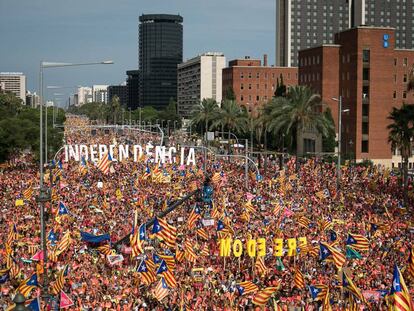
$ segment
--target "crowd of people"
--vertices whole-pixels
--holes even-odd
[[[145,156],[137,162],[130,160],[110,163],[110,171],[105,173],[89,161],[63,162],[63,154],[56,155],[56,167],[50,172],[46,169],[45,183],[51,190],[51,202],[45,202],[48,258],[45,270],[38,255],[42,246],[40,235],[41,229],[39,204],[35,201],[39,187],[39,169],[37,164],[4,168],[0,174],[0,304],[5,310],[13,304],[12,299],[24,281],[36,273],[38,282],[27,294],[28,299],[34,299],[44,292],[52,293],[57,288],[73,301],[68,310],[256,310],[329,310],[388,310],[388,295],[392,284],[394,264],[400,268],[411,293],[414,289],[414,277],[408,268],[414,235],[412,203],[404,203],[398,177],[382,167],[342,166],[339,188],[336,183],[336,169],[334,164],[311,158],[296,170],[294,158],[280,167],[278,161],[270,161],[258,174],[250,167],[246,186],[245,159],[208,156],[205,160],[202,152],[196,152],[196,166],[182,166],[172,163],[161,166]],[[91,132],[86,119],[68,117],[65,128],[65,141],[74,144],[126,144],[132,142],[159,144],[159,135],[154,133],[98,131]],[[242,240],[243,250],[241,257],[221,256],[219,239],[223,237]],[[346,258],[340,268],[331,260],[322,260],[319,253],[320,243],[327,243]],[[166,222],[169,229],[175,228],[173,243],[166,243],[148,221],[158,216],[157,223]],[[248,240],[266,238],[265,257],[250,257],[245,247]],[[140,239],[140,252],[134,255],[128,235],[146,223],[144,239]],[[366,249],[354,249],[347,242],[349,233],[364,237],[370,242]],[[344,271],[363,296],[354,295],[355,301],[351,304],[350,295],[343,285]],[[308,289],[315,285],[323,285],[329,289],[327,299],[316,299]],[[288,255],[287,239],[305,237],[308,245],[299,244],[292,255]],[[163,211],[196,189],[203,189],[162,217],[158,217]],[[277,288],[260,306],[254,298],[266,288]],[[282,257],[275,256],[274,238],[284,239]],[[99,238],[109,233],[109,241],[101,238],[97,244],[81,236],[82,231]],[[171,274],[167,275],[158,269],[165,263]],[[182,141],[178,135],[170,137],[170,141],[178,144]],[[213,190],[210,198],[206,190],[211,186]],[[160,172],[168,179],[156,178]],[[120,259],[115,263],[111,261],[111,256]],[[149,272],[141,270],[143,262]],[[54,299],[59,300],[60,294],[55,292]],[[66,266],[68,272],[59,278]],[[172,274],[176,284],[170,280]]]

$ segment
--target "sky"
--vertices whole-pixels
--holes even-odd
[[[274,64],[275,44],[275,0],[90,0],[0,0],[0,72],[23,72],[26,76],[28,90],[37,91],[39,87],[39,61],[80,62],[89,62],[105,60],[114,60],[114,65],[107,65],[46,69],[44,75],[45,85],[56,85],[70,87],[79,85],[88,86],[95,84],[120,84],[126,80],[126,70],[138,69],[138,17],[142,14],[180,14],[184,19],[184,60],[208,51],[223,52],[228,60],[250,56],[254,58],[263,58],[263,54],[268,54],[270,64]],[[57,92],[68,96],[76,90],[68,88],[60,90],[47,90],[49,99]]]

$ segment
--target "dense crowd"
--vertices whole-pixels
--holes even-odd
[[[356,299],[355,310],[387,310],[387,292],[391,287],[394,264],[400,266],[411,293],[414,288],[414,279],[406,269],[414,235],[412,204],[402,204],[401,187],[397,177],[382,167],[343,166],[341,173],[340,187],[337,191],[335,165],[315,159],[302,163],[296,173],[294,158],[281,169],[278,161],[268,161],[265,172],[262,164],[259,177],[253,167],[249,168],[247,189],[245,183],[245,159],[209,157],[203,170],[203,153],[197,151],[197,165],[192,167],[169,164],[160,167],[145,157],[139,161],[112,162],[110,171],[105,175],[94,163],[64,162],[62,153],[56,156],[56,167],[51,173],[46,169],[45,184],[52,187],[52,203],[46,203],[46,232],[56,234],[56,241],[48,238],[48,252],[50,256],[44,272],[41,263],[33,258],[41,249],[39,207],[35,199],[39,185],[38,168],[35,164],[3,169],[0,175],[0,271],[6,271],[10,264],[6,258],[13,258],[13,267],[18,270],[1,283],[0,306],[7,310],[20,284],[37,272],[38,283],[27,295],[30,300],[41,294],[45,271],[51,284],[47,290],[51,292],[60,272],[68,265],[61,290],[74,301],[69,310],[252,310],[259,308],[270,310],[311,310],[326,309],[326,302],[313,298],[308,286],[323,284],[329,288],[329,304],[335,311],[351,308],[348,295],[341,285],[344,270],[366,299]],[[203,189],[206,176],[211,177],[212,201],[200,194],[192,197],[161,219],[177,229],[176,239],[172,246],[161,241],[150,225],[146,229],[147,240],[141,242],[143,253],[132,257],[128,238],[118,242],[141,225],[157,216],[169,206],[195,189]],[[91,134],[87,120],[72,117],[67,120],[65,138],[69,144],[123,144],[133,142],[159,144],[159,135],[153,133],[98,131]],[[248,239],[266,238],[266,254],[258,265],[258,257],[251,258],[245,250],[240,258],[220,256],[219,234],[242,241],[244,249]],[[288,256],[286,242],[282,257],[274,256],[273,238],[288,238],[306,237],[307,246],[298,246],[293,256]],[[156,260],[160,256],[173,256],[167,265],[176,281],[176,287],[166,286],[165,295],[159,296],[160,274],[156,274],[161,263]],[[332,261],[319,259],[319,242],[328,243],[347,258],[340,270]],[[365,236],[369,242],[368,250],[357,250],[347,247],[346,242],[349,233]],[[279,287],[262,307],[257,307],[252,300],[260,290],[269,287]],[[111,240],[93,244],[81,238],[80,231],[99,236],[109,233]],[[139,269],[143,261],[156,277],[148,283]],[[70,244],[60,253],[53,252],[67,232],[70,236]],[[242,282],[256,285],[257,289],[247,294],[240,290]],[[107,254],[123,256],[120,262],[112,265]],[[184,140],[177,134],[169,138],[171,143],[178,144]],[[299,270],[303,276],[303,287],[294,279]],[[169,178],[165,181],[153,177],[160,171]],[[194,226],[190,224],[194,219],[195,207],[201,211]],[[59,213],[62,203],[69,213]],[[22,199],[24,204],[15,204]]]

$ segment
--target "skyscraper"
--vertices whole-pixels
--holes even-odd
[[[171,99],[177,100],[177,65],[181,63],[183,59],[183,18],[179,15],[157,14],[140,15],[139,34],[139,60],[140,82],[140,105],[144,106],[149,105],[159,109],[165,107]]]
[[[276,0],[276,66],[297,66],[298,51],[324,44],[333,44],[335,33],[362,25],[380,27],[392,27],[396,29],[395,35],[396,48],[412,49],[414,36],[414,1],[398,0],[328,0],[324,1],[314,0]]]
[[[397,48],[404,49],[411,49],[414,47],[413,43],[414,35],[414,2],[405,0],[353,0],[355,13],[354,12],[355,20],[354,26],[365,25],[379,27],[390,27],[395,28],[395,43]]]
[[[349,13],[351,5],[347,0],[330,0],[326,1],[314,0],[276,0],[276,66],[297,66],[298,51],[304,49],[323,44],[332,43],[334,34],[345,29],[349,28],[351,22]]]

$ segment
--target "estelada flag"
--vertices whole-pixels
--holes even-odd
[[[71,299],[67,294],[62,291],[61,290],[60,297],[60,306],[58,306],[62,309],[63,308],[67,308],[75,304],[73,302]]]

